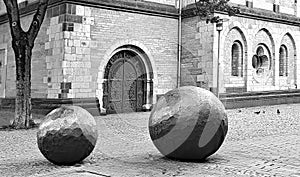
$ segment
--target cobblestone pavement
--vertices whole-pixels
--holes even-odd
[[[283,176],[300,177],[300,104],[295,104],[291,105],[281,105],[227,110],[229,122],[229,130],[226,138],[221,148],[204,162],[183,162],[170,160],[163,157],[157,150],[151,142],[147,128],[149,113],[138,113],[115,115],[96,117],[98,128],[99,126],[99,138],[96,147],[91,155],[80,164],[73,166],[65,166],[61,167],[52,164],[43,157],[39,151],[36,142],[36,130],[6,131],[0,131],[0,176],[41,176],[45,177],[68,176],[80,177],[87,176],[186,176],[246,176],[260,176],[264,177],[273,176]],[[279,108],[279,114],[276,112]]]

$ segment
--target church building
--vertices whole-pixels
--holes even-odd
[[[197,15],[197,10],[194,0],[78,0],[71,1],[63,0],[50,0],[46,16],[34,46],[32,60],[32,95],[33,103],[47,102],[53,104],[60,104],[71,100],[83,104],[96,100],[101,112],[112,113],[132,112],[150,109],[160,95],[179,86],[190,85],[201,87],[222,95],[234,93],[254,93],[279,90],[295,90],[300,80],[300,63],[298,58],[300,45],[300,4],[293,0],[231,0],[230,4],[240,8],[240,13],[235,16],[229,16],[223,12],[215,12],[213,16],[219,16],[222,20],[222,29],[218,29],[216,24],[207,23]],[[11,45],[11,38],[4,4],[0,0],[0,99],[4,102],[15,97],[15,64],[14,55]],[[34,11],[37,7],[38,0],[20,0],[19,4],[23,29],[27,29],[31,21]]]

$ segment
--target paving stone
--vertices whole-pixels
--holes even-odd
[[[190,176],[210,177],[214,176],[227,177],[252,177],[256,176],[267,177],[284,177],[289,176],[296,177],[300,177],[300,123],[299,119],[300,115],[300,104],[293,104],[291,105],[279,105],[227,110],[229,126],[228,134],[221,148],[212,156],[203,163],[174,161],[164,158],[154,146],[150,138],[147,126],[150,113],[148,112],[101,116],[96,118],[99,134],[99,138],[96,146],[92,154],[80,164],[69,167],[62,167],[53,165],[45,159],[39,151],[36,142],[36,130],[4,131],[0,131],[0,166],[1,176],[71,176],[106,176]],[[275,111],[280,108],[280,115]],[[260,110],[260,115],[255,113]]]

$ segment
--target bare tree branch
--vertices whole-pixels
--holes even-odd
[[[21,32],[23,32],[22,27],[21,29],[20,18],[19,13],[18,4],[17,0],[4,0],[4,2],[6,6],[7,14],[9,21],[11,32],[12,38],[15,39],[13,38],[19,39],[20,37]]]
[[[48,4],[48,1],[50,0],[40,0],[38,8],[34,16],[31,24],[27,33],[29,37],[29,43],[32,47],[34,45],[34,41],[37,36],[44,19]]]

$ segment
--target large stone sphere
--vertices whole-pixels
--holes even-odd
[[[199,161],[203,160],[217,151],[223,142],[227,133],[228,127],[228,121],[224,106],[216,96],[207,90],[192,86],[187,86],[169,91],[160,98],[152,110],[149,120],[149,130],[152,141],[159,151],[166,157],[174,159],[187,161],[194,160]]]
[[[88,156],[93,150],[95,146],[98,136],[97,128],[95,120],[93,116],[89,112],[82,108],[77,106],[63,106],[56,109],[51,112],[46,116],[45,120],[40,123],[39,129],[37,133],[37,140],[38,146],[42,154],[51,162],[58,165],[72,165],[76,163],[80,162]]]

